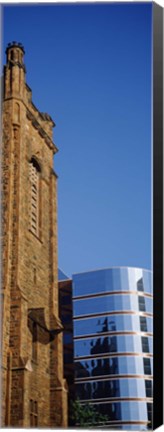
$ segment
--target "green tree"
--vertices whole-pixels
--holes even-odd
[[[108,416],[102,414],[97,411],[95,407],[90,404],[84,404],[86,405],[81,404],[79,400],[76,400],[71,402],[71,414],[70,416],[75,426],[82,427],[91,427],[100,425],[101,426],[105,425],[109,420]]]

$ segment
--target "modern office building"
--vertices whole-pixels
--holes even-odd
[[[151,275],[150,271],[137,268],[110,268],[73,275],[74,358],[75,374],[75,394],[82,404],[90,403],[99,411],[109,417],[106,426],[116,429],[145,430],[151,428],[152,414],[152,323],[153,302]]]

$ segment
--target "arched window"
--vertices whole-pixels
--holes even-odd
[[[31,186],[30,207],[30,228],[33,233],[38,237],[39,237],[39,214],[40,194],[40,167],[36,160],[33,157],[30,162],[30,182]]]

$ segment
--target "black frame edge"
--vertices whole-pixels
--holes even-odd
[[[155,429],[163,424],[163,8],[155,3],[152,4],[153,21],[153,287],[154,291],[153,312],[154,318],[153,322],[154,344],[153,352],[154,358],[153,377],[154,375],[153,396],[153,429]]]

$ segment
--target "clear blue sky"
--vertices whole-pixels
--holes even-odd
[[[152,3],[109,4],[40,5],[4,6],[3,13],[3,52],[8,42],[14,41],[22,42],[26,50],[25,60],[27,72],[26,80],[33,92],[33,101],[39,110],[49,113],[55,121],[54,140],[60,152],[55,156],[54,166],[58,176],[58,220],[59,266],[69,276],[76,272],[112,266],[132,266],[150,268],[151,264],[151,64]]]

